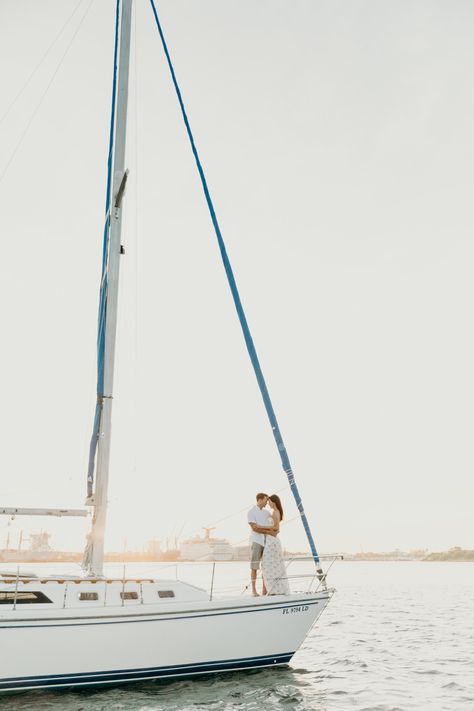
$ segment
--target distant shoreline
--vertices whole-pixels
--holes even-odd
[[[344,559],[348,561],[378,561],[403,562],[410,561],[433,562],[474,562],[474,550],[457,547],[453,547],[447,551],[439,552],[429,552],[425,550],[407,552],[397,551],[385,553],[379,553],[371,552],[344,555]]]
[[[328,560],[333,556],[347,562],[474,562],[474,550],[455,547],[447,551],[430,553],[426,550],[415,550],[407,552],[398,550],[387,552],[365,552],[342,554],[328,554],[321,557]],[[242,551],[232,560],[191,559],[181,558],[179,550],[175,550],[156,555],[137,551],[111,552],[105,554],[105,562],[112,563],[192,563],[227,562],[248,562],[248,555],[243,556]],[[82,553],[75,551],[18,551],[14,549],[0,550],[0,563],[10,564],[39,563],[82,563]],[[285,559],[297,562],[299,558],[308,560],[312,559],[309,553],[285,551]]]
[[[340,556],[340,562],[355,563],[363,562],[374,563],[384,562],[397,563],[416,563],[420,562],[427,563],[433,562],[456,563],[474,563],[474,553],[469,557],[464,557],[448,556],[444,553],[434,553],[424,558],[399,558],[373,555],[365,557],[362,555],[354,556],[350,555],[344,556]],[[227,564],[232,563],[245,563],[249,561],[238,559],[240,560],[218,561],[206,560],[200,561],[185,559],[168,560],[143,558],[138,556],[129,555],[121,558],[115,557],[108,559],[104,562],[111,563],[133,563],[169,565],[187,563],[197,564],[223,563]],[[8,559],[3,558],[0,553],[0,565],[7,565],[49,563],[69,563],[80,564],[82,557],[77,555],[66,556],[62,555],[56,556],[52,555],[48,557],[8,557]],[[297,562],[299,558],[292,558],[293,562]]]

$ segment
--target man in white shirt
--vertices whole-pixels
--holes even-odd
[[[251,528],[250,541],[251,548],[250,557],[251,581],[252,593],[253,597],[258,595],[256,588],[257,573],[263,553],[265,544],[265,535],[262,531],[263,528],[268,527],[269,512],[265,508],[268,499],[268,495],[264,493],[258,493],[256,496],[256,504],[248,513],[248,522]],[[262,595],[266,595],[267,591],[265,585],[265,581],[263,581],[262,588]]]

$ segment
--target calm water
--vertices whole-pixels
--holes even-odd
[[[386,711],[424,709],[473,711],[474,705],[474,563],[360,563],[340,562],[332,568],[330,581],[337,589],[336,595],[301,650],[295,655],[290,668],[231,673],[189,681],[150,682],[99,690],[35,692],[0,698],[0,708],[24,710],[87,711],[183,711],[200,709],[226,711],[233,709],[241,711],[280,710],[303,711]],[[239,577],[246,569],[238,564],[227,568],[226,577]],[[190,572],[195,577],[205,575],[202,568]],[[225,585],[223,574],[217,586]]]

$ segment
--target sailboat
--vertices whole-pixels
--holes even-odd
[[[172,62],[153,0],[151,6],[193,152],[242,330],[281,460],[307,536],[314,566],[310,585],[286,595],[216,597],[210,592],[179,580],[107,577],[104,573],[104,538],[106,525],[117,314],[123,208],[128,173],[125,163],[132,0],[116,0],[114,63],[107,191],[102,274],[99,305],[97,403],[90,449],[86,509],[0,509],[5,515],[85,516],[92,512],[92,525],[85,554],[83,576],[0,574],[0,691],[105,685],[143,680],[192,676],[227,671],[286,665],[304,641],[334,593],[328,587],[253,342],[184,105]]]

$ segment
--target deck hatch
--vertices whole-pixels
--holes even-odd
[[[80,592],[78,596],[80,601],[97,601],[99,596],[97,592]]]

